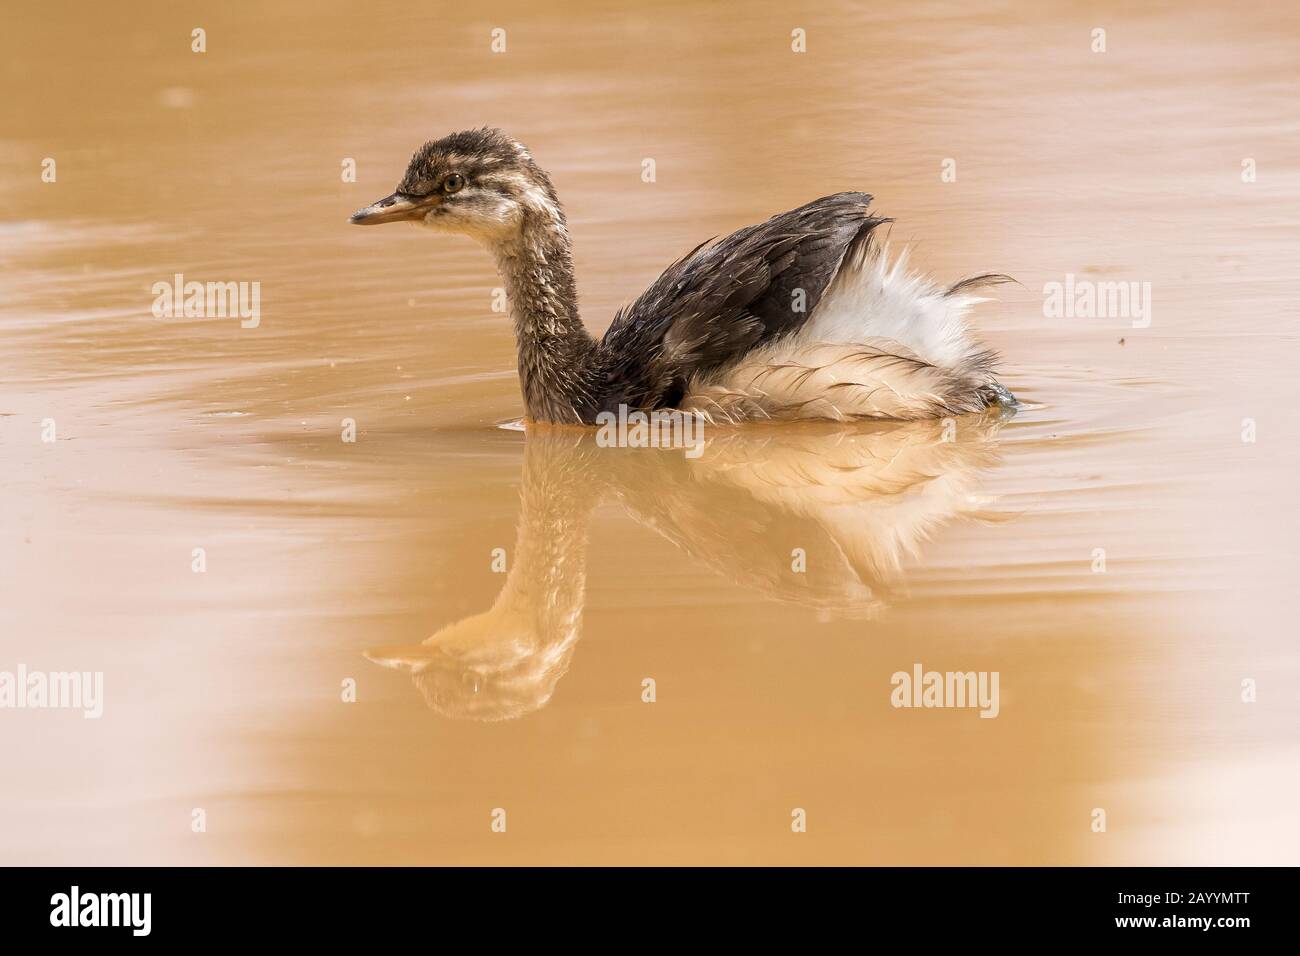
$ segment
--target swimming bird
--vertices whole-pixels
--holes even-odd
[[[680,410],[717,422],[808,419],[932,419],[1015,402],[992,373],[996,355],[973,341],[966,322],[976,288],[1007,279],[987,273],[944,288],[908,270],[905,255],[892,261],[875,232],[889,220],[870,212],[871,195],[855,191],[828,195],[721,238],[703,242],[674,263],[636,300],[618,311],[602,339],[588,333],[579,315],[568,225],[552,181],[526,147],[500,130],[483,128],[451,134],[417,149],[396,192],[352,214],[351,223],[365,225],[405,221],[478,239],[493,254],[505,284],[516,336],[520,381],[527,418],[538,423],[593,424],[601,412]]]

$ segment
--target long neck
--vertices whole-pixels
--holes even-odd
[[[558,422],[580,422],[590,417],[590,406],[594,390],[596,342],[585,329],[579,317],[569,237],[562,213],[557,210],[530,210],[519,236],[496,245],[495,252],[499,270],[504,278],[515,329],[522,391],[528,417],[535,421]]]

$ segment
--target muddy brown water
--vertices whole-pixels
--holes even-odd
[[[1297,858],[1297,405],[1295,310],[1300,214],[1294,67],[1299,15],[1288,5],[1007,5],[877,4],[792,14],[781,3],[620,13],[605,4],[507,5],[468,16],[391,4],[282,4],[215,11],[180,2],[127,12],[92,4],[8,9],[0,41],[8,93],[0,104],[0,670],[102,671],[105,713],[0,709],[0,855],[6,863],[1295,863]],[[704,452],[598,448],[590,436],[498,428],[521,414],[508,319],[493,310],[492,262],[469,240],[345,225],[349,212],[390,191],[422,140],[485,122],[511,130],[552,173],[571,219],[584,317],[594,331],[674,258],[701,240],[839,189],[867,189],[916,264],[945,282],[988,270],[1015,275],[975,320],[1025,405],[1014,417],[902,426],[760,428],[712,434]],[[179,273],[194,281],[260,282],[260,320],[154,318],[152,288]],[[999,712],[891,707],[891,674],[929,669],[999,674]],[[1135,282],[1145,314],[1049,315],[1044,287]],[[207,52],[190,52],[193,28],[206,29]],[[506,29],[506,52],[490,52],[493,28]]]

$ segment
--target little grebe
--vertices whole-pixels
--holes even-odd
[[[869,214],[870,195],[850,191],[827,196],[697,247],[668,268],[635,302],[619,311],[602,339],[592,338],[579,318],[569,235],[553,183],[524,146],[497,129],[464,131],[427,143],[416,152],[397,191],[352,215],[355,225],[407,221],[476,238],[491,250],[504,277],[517,339],[519,372],[527,416],[534,421],[591,424],[602,411],[676,409],[723,421],[798,419],[928,419],[1014,403],[1014,398],[992,375],[995,354],[973,342],[965,323],[975,288],[1006,279],[986,274],[943,288],[905,269],[905,255],[892,264],[873,234],[887,219]]]

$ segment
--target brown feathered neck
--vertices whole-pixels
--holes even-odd
[[[493,245],[499,271],[504,278],[516,336],[520,381],[527,417],[538,422],[582,422],[597,389],[596,342],[584,327],[579,316],[570,241],[563,213],[557,205],[528,208],[518,235]]]

